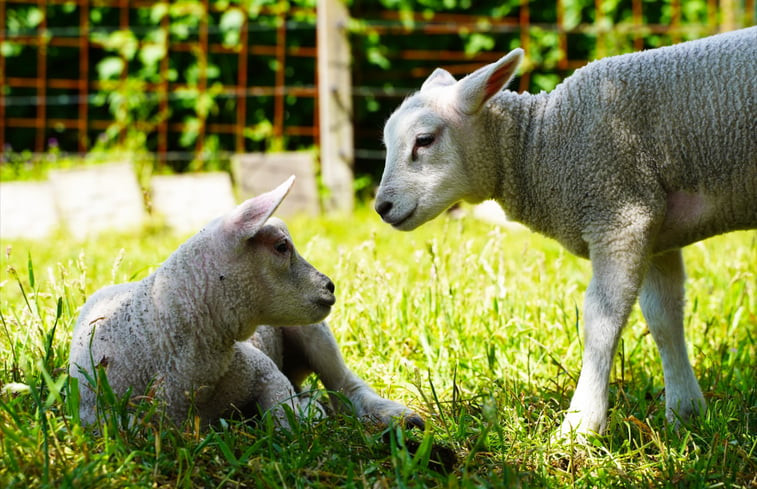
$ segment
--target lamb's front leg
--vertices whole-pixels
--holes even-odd
[[[616,348],[623,329],[638,294],[644,263],[643,247],[637,244],[626,246],[616,239],[613,248],[607,246],[593,248],[590,254],[593,272],[593,276],[586,293],[584,308],[584,343],[583,364],[575,392],[560,431],[565,435],[574,432],[579,435],[592,432],[600,433],[605,429],[609,398],[609,379]]]
[[[381,397],[346,366],[333,334],[326,323],[322,322],[314,325],[284,328],[285,344],[285,365],[299,365],[306,370],[310,370],[319,376],[326,389],[343,394],[351,403],[356,415],[387,425],[399,421],[408,426],[424,428],[424,421],[415,413],[404,405]],[[336,405],[342,404],[336,401]]]
[[[679,417],[684,420],[703,410],[705,406],[705,401],[689,360],[686,348],[683,319],[685,273],[680,249],[674,250],[654,257],[647,272],[641,289],[640,302],[643,313],[661,356],[666,393],[666,413],[668,421],[677,425]]]

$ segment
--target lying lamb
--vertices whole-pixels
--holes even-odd
[[[495,198],[509,217],[561,242],[569,251],[591,260],[593,276],[585,297],[585,340],[582,371],[561,432],[602,432],[607,421],[609,373],[620,334],[637,297],[661,356],[666,386],[666,413],[672,423],[700,412],[706,405],[687,355],[683,329],[684,275],[681,247],[717,234],[757,227],[757,26],[673,46],[603,59],[578,70],[550,93],[534,95],[501,91],[513,76],[524,54],[521,48],[457,81],[441,68],[431,74],[418,93],[406,99],[386,123],[384,137],[387,151],[386,164],[374,207],[384,221],[401,230],[412,230],[462,199],[473,203]]]
[[[423,421],[405,406],[382,398],[346,367],[331,331],[324,320],[335,301],[333,282],[298,255],[284,222],[270,217],[293,185],[294,176],[276,189],[245,202],[229,213],[213,221],[173,253],[159,269],[141,281],[107,287],[94,294],[83,307],[72,337],[69,372],[80,384],[80,418],[85,425],[97,422],[96,371],[101,365],[115,394],[142,395],[151,387],[155,397],[164,403],[167,414],[178,423],[186,419],[191,407],[205,424],[236,411],[247,413],[257,409],[271,410],[282,425],[287,425],[283,404],[288,403],[296,414],[301,412],[297,395],[300,382],[311,372],[318,374],[325,387],[348,398],[357,415],[385,424],[399,419],[410,425],[423,426]]]

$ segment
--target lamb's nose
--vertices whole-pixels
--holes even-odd
[[[380,202],[376,202],[375,207],[376,212],[383,218],[388,212],[392,209],[393,205],[390,201],[382,201]]]

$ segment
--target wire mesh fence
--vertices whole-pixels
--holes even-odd
[[[5,160],[10,153],[59,151],[84,154],[96,147],[138,146],[156,155],[157,162],[181,171],[193,161],[205,162],[219,153],[295,149],[319,144],[316,26],[317,9],[314,2],[187,0],[167,3],[138,0],[0,0],[0,142]],[[512,88],[532,91],[549,90],[572,71],[594,58],[664,45],[750,25],[755,21],[755,0],[672,0],[649,2],[642,0],[572,0],[489,2],[442,2],[437,10],[406,1],[399,9],[387,9],[384,2],[355,0],[350,5],[352,58],[352,92],[357,174],[376,173],[383,155],[379,132],[390,111],[438,65],[459,76],[498,58],[516,46],[525,48],[528,58]]]
[[[0,96],[0,142],[6,149],[45,152],[53,145],[66,151],[84,153],[97,144],[125,144],[130,136],[157,154],[160,160],[183,159],[189,154],[222,148],[236,153],[258,148],[267,140],[293,139],[293,144],[312,144],[317,135],[315,48],[315,8],[261,8],[254,17],[237,5],[221,7],[221,2],[176,2],[172,4],[129,0],[74,0],[46,2],[15,0],[0,3],[0,19],[5,27],[0,33],[0,43],[3,47],[3,63],[0,67],[0,82],[4,88]],[[303,116],[286,117],[287,106]]]

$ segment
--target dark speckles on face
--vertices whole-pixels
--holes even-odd
[[[225,277],[224,275],[220,275],[219,278],[220,281],[222,281],[226,278]]]

